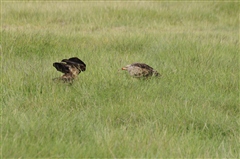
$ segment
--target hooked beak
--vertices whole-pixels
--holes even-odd
[[[125,67],[123,67],[122,70],[127,70],[127,68]]]

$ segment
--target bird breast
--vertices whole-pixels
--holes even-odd
[[[77,68],[73,66],[74,67],[71,67],[69,68],[71,73],[72,73],[73,77],[76,77],[80,72]]]

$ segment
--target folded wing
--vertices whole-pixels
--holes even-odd
[[[144,63],[133,63],[132,66],[140,67],[140,68],[149,70],[149,71],[154,69],[148,65]]]

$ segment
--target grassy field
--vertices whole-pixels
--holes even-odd
[[[178,157],[197,158],[240,158],[240,147],[239,68],[239,2],[233,2],[104,2],[1,2],[1,55],[2,125],[1,130],[2,158],[79,158],[83,157],[134,158],[173,158]],[[86,62],[87,68],[72,85],[53,82],[51,79],[62,75],[52,66],[52,62],[76,56]],[[162,78],[153,78],[149,80],[139,80],[132,78],[125,72],[121,70],[121,67],[134,62],[145,62],[162,74]]]

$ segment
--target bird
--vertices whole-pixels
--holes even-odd
[[[64,82],[67,82],[72,83],[81,72],[86,70],[86,64],[81,60],[77,57],[72,57],[68,59],[64,59],[60,61],[62,62],[54,62],[53,65],[56,69],[56,70],[61,72],[64,73],[61,77],[55,78],[52,80],[60,80]]]
[[[127,65],[124,67],[122,67],[122,70],[127,70],[129,72],[130,76],[138,78],[144,77],[148,78],[146,77],[159,76],[161,75],[158,72],[148,65],[144,63],[133,63],[128,65]]]

